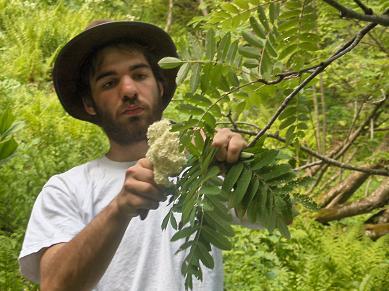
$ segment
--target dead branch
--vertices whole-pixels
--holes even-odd
[[[340,11],[341,15],[340,16],[342,17],[356,19],[364,21],[367,21],[375,24],[379,24],[385,26],[389,26],[389,22],[388,9],[385,11],[383,15],[377,16],[378,15],[361,14],[340,4],[336,1],[332,0],[322,0],[325,2],[339,11]]]
[[[329,208],[334,207],[339,204],[346,202],[356,190],[358,190],[361,185],[367,180],[370,175],[366,173],[360,172],[355,172],[350,175],[341,183],[320,197],[319,199],[321,207],[325,208]],[[377,168],[378,165],[374,165],[368,168]]]
[[[330,221],[337,220],[344,218],[358,215],[370,212],[371,210],[385,206],[389,201],[389,178],[386,178],[381,184],[370,196],[354,202],[346,204],[331,208],[325,208],[319,211],[317,216],[315,220],[322,223],[326,223]]]
[[[370,123],[370,120],[376,120],[382,111],[380,111],[381,107],[385,104],[386,98],[377,103],[376,103],[372,111],[362,124],[351,134],[348,135],[348,139],[346,139],[343,143],[339,145],[330,152],[327,156],[331,158],[337,159],[343,155],[360,135]],[[311,173],[312,176],[316,175],[319,170],[323,167],[319,165],[312,168]],[[326,167],[322,170],[325,171],[327,167]]]
[[[364,172],[369,174],[376,175],[389,176],[389,170],[384,168],[382,169],[371,169],[364,167],[358,167],[354,166],[344,163],[342,163],[338,161],[322,155],[306,146],[302,145],[300,145],[300,149],[305,152],[321,160],[325,163],[334,166],[350,170]],[[278,135],[279,134],[271,134],[267,133],[266,136],[277,140],[281,142],[286,143],[286,140]],[[257,133],[255,132],[246,130],[238,129],[233,129],[233,131],[245,134],[251,135],[255,135]]]

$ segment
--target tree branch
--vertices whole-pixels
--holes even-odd
[[[363,131],[368,124],[369,126],[370,120],[375,119],[376,119],[381,112],[381,111],[378,110],[382,107],[386,100],[386,98],[380,101],[381,102],[376,103],[374,108],[367,118],[365,120],[351,135],[348,135],[348,137],[345,141],[330,152],[327,156],[331,158],[337,159],[343,155],[349,148],[356,139]],[[314,176],[321,168],[320,166],[313,169],[312,170],[312,176]]]
[[[341,183],[320,197],[320,201],[321,207],[326,208],[330,208],[342,203],[346,202],[349,197],[367,180],[370,175],[366,173],[359,172],[355,172],[349,176]],[[375,168],[378,166],[375,165],[368,168]]]
[[[366,15],[373,15],[373,10],[365,5],[359,0],[354,0],[355,3],[363,10]]]
[[[388,17],[389,10],[387,9],[384,13],[383,15],[379,16],[366,14],[362,14],[358,13],[353,10],[346,7],[333,0],[322,0],[325,2],[339,11],[340,11],[341,15],[340,16],[342,17],[356,19],[364,21],[367,21],[375,24],[379,24],[385,26],[389,26],[389,15]]]
[[[334,166],[350,170],[362,172],[370,174],[375,175],[389,176],[389,170],[384,168],[385,169],[371,169],[364,167],[358,167],[343,163],[340,162],[331,158],[324,156],[317,152],[303,145],[300,145],[300,149],[305,152],[321,160],[325,163]],[[285,139],[276,134],[267,133],[266,136],[277,140],[281,142],[286,143]],[[250,135],[255,135],[256,133],[252,131],[237,129],[232,131]]]
[[[260,132],[256,135],[254,139],[250,142],[249,147],[254,145],[261,136],[264,135],[287,106],[294,96],[298,94],[308,83],[324,70],[328,66],[334,61],[342,56],[352,50],[369,31],[374,28],[378,24],[372,23],[364,27],[361,31],[360,30],[357,34],[353,39],[348,42],[339,50],[332,56],[328,59],[320,64],[318,66],[310,75],[285,98],[283,102],[277,110],[276,112],[270,120]]]
[[[325,209],[320,210],[315,220],[322,223],[326,223],[330,221],[337,220],[348,217],[358,215],[369,212],[373,209],[382,207],[389,202],[389,180],[387,177],[376,190],[368,197],[348,204],[337,207]]]
[[[173,10],[173,0],[169,0],[168,7],[168,13],[166,22],[165,31],[168,32],[169,32],[172,24]]]

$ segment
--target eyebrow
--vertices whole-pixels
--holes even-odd
[[[106,76],[116,75],[116,72],[111,70],[109,71],[104,71],[96,75],[95,79],[94,81],[96,82],[103,78],[108,77]],[[151,69],[151,68],[148,64],[144,63],[138,63],[140,64],[135,64],[130,66],[129,69],[129,71],[133,71],[142,68],[147,68]]]

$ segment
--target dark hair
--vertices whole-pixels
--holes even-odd
[[[91,75],[95,74],[97,67],[97,61],[98,53],[104,49],[110,47],[115,47],[124,50],[132,52],[138,52],[142,54],[150,66],[154,76],[157,81],[161,82],[161,83],[165,89],[166,80],[158,64],[158,60],[155,54],[147,47],[139,43],[135,42],[124,41],[118,40],[118,41],[110,43],[100,47],[91,53],[86,59],[80,67],[80,79],[78,82],[78,88],[79,96],[87,102],[94,104],[91,94],[89,79]]]

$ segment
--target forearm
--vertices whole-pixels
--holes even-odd
[[[41,263],[41,290],[89,290],[95,286],[104,273],[117,249],[130,220],[130,217],[124,217],[120,212],[115,200],[114,200],[100,213],[76,236],[70,241],[62,246],[45,261]]]

